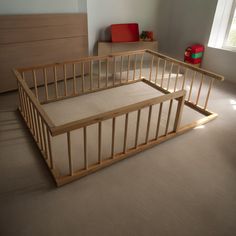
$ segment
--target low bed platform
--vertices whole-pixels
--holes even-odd
[[[215,74],[192,66],[149,50],[113,54],[105,57],[89,57],[76,61],[18,69],[14,70],[18,82],[20,105],[19,110],[52,174],[57,186],[61,186],[144,150],[178,135],[207,122],[218,116],[207,109],[208,103],[214,80],[223,80],[223,77]]]

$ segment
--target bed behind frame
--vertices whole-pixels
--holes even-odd
[[[20,69],[14,70],[17,79],[20,103],[19,110],[42,154],[58,186],[68,183],[114,163],[185,132],[197,126],[208,122],[216,118],[217,114],[208,110],[208,104],[214,80],[222,81],[224,78],[221,76],[174,59],[153,51],[146,50],[132,52],[118,53],[112,55],[101,57],[88,57],[79,60]],[[73,122],[58,126],[54,124],[42,108],[42,104],[53,102],[102,90],[137,82],[142,81],[163,93],[164,95],[135,104]],[[65,135],[66,139],[64,144],[67,149],[68,167],[68,173],[62,176],[56,166],[57,157],[53,156],[51,139],[59,135]],[[83,140],[84,152],[82,157],[77,158],[84,158],[84,167],[81,169],[74,169],[71,151],[72,139],[71,132],[80,129],[83,131]],[[96,125],[98,130],[97,145],[98,143],[97,163],[89,166],[88,162],[87,147],[88,127],[92,125]],[[111,152],[109,157],[103,157],[101,152],[102,132],[103,122],[107,120],[112,120],[112,137]],[[118,153],[114,153],[114,148],[116,129],[116,119],[122,115],[125,116],[123,144],[123,151]],[[190,124],[180,127],[181,116],[184,104],[185,105],[204,115],[205,117]],[[132,148],[127,149],[127,135],[129,123],[129,115],[132,111],[137,113],[137,122],[136,127],[135,142]],[[138,145],[140,122],[140,113],[144,108],[148,109],[148,117],[146,125],[145,142]],[[150,139],[149,133],[150,129],[150,122],[152,115],[152,107],[157,104],[160,106],[158,117],[156,131],[156,135],[154,139]],[[169,103],[168,114],[166,121],[166,130],[162,136],[158,132],[162,110],[162,105],[167,102]],[[173,101],[177,101],[178,105],[174,115],[175,119],[173,127],[169,128],[169,123],[172,110]],[[37,82],[37,76],[45,78],[43,85],[39,86]],[[31,90],[28,85],[33,82],[34,86]],[[85,73],[85,68],[89,68],[88,74]]]

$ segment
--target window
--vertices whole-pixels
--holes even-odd
[[[225,39],[224,46],[227,47],[236,49],[236,11],[235,2],[233,8],[232,6],[231,16],[229,22],[227,31]]]
[[[236,0],[218,0],[218,2],[215,14],[208,46],[218,48],[228,49],[229,50],[236,51]]]

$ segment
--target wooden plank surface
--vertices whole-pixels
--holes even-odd
[[[28,67],[36,65],[62,62],[66,60],[74,60],[88,56],[88,44],[87,21],[87,15],[83,13],[77,14],[50,14],[1,16],[0,17],[0,71],[1,75],[0,84],[0,92],[10,91],[16,89],[16,80],[11,70],[14,68],[24,67]],[[39,85],[43,82],[43,78],[39,78],[38,85]]]

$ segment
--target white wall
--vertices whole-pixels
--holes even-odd
[[[199,43],[204,44],[206,48],[202,67],[223,75],[228,80],[236,82],[236,52],[226,51],[207,47],[217,2],[217,0],[162,0],[159,6],[158,19],[158,31],[160,35],[159,40],[161,51],[169,55],[183,60],[184,51],[186,47],[194,43]]]
[[[120,23],[129,23],[135,22],[139,23],[140,30],[150,30],[154,31],[154,34],[157,35],[157,12],[160,0],[97,0],[87,0],[87,4],[89,32],[89,37],[90,53],[97,54],[97,40],[107,40],[107,35],[106,30],[111,24]]]
[[[82,12],[86,12],[86,0],[1,0],[0,3],[0,13],[1,15],[6,14],[25,14],[44,13],[67,13]]]

